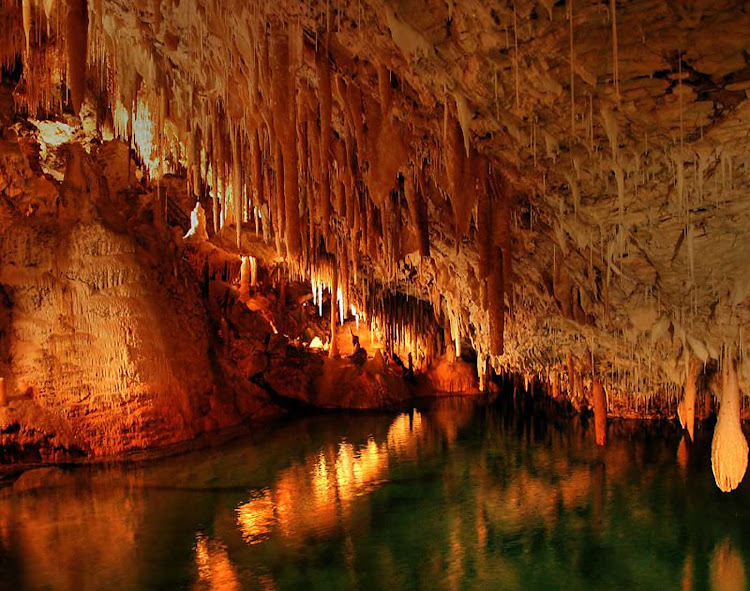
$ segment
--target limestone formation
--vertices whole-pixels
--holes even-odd
[[[740,396],[736,366],[733,359],[729,356],[724,363],[720,409],[712,443],[711,454],[712,468],[717,486],[724,492],[729,492],[737,488],[745,475],[748,461],[748,445],[742,430],[740,422]]]
[[[254,372],[252,384],[233,368],[238,358],[255,368],[274,346],[243,333],[246,322],[284,341],[305,364],[321,365],[321,352],[308,343],[328,343],[329,370],[355,338],[372,360],[379,350],[389,371],[430,376],[438,383],[464,382],[464,361],[476,367],[476,383],[485,391],[507,374],[524,376],[587,411],[592,401],[600,443],[608,412],[625,416],[678,416],[693,439],[695,402],[719,370],[723,348],[739,352],[721,412],[739,418],[750,382],[745,340],[750,332],[750,277],[744,244],[750,223],[748,133],[750,76],[746,58],[750,13],[738,0],[606,3],[377,0],[289,2],[0,0],[0,61],[5,82],[0,115],[0,207],[3,253],[0,279],[11,303],[7,326],[34,334],[30,347],[8,340],[0,361],[10,400],[38,401],[38,392],[72,391],[65,362],[54,379],[21,381],[41,355],[48,362],[81,354],[82,341],[111,362],[85,379],[108,384],[106,402],[132,421],[141,420],[109,396],[133,396],[141,382],[158,400],[180,391],[174,421],[190,425],[224,409],[207,391],[236,384],[273,396],[273,380]],[[126,292],[113,305],[117,338],[85,316],[99,314],[111,288]],[[736,485],[738,474],[717,458],[721,487]],[[199,361],[187,367],[173,339],[188,341]],[[129,335],[126,326],[161,326],[168,334]],[[154,357],[160,375],[148,373],[143,355]],[[236,358],[211,357],[217,343]],[[38,312],[48,328],[29,327]],[[300,283],[312,291],[290,300]],[[132,360],[124,352],[129,338],[135,342]],[[195,315],[178,319],[182,307]],[[199,404],[185,393],[198,390]]]

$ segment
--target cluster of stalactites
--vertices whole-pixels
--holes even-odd
[[[199,89],[193,89],[191,103],[164,108],[172,116],[186,119],[181,157],[171,159],[186,165],[189,187],[213,219],[210,226],[215,233],[226,225],[235,224],[239,244],[242,223],[261,220],[264,237],[275,242],[279,254],[290,260],[300,258],[309,263],[322,242],[325,251],[347,261],[353,275],[363,256],[369,258],[381,277],[392,278],[400,260],[414,248],[423,256],[430,256],[429,195],[442,191],[450,196],[459,241],[468,231],[468,217],[477,207],[477,195],[493,191],[486,178],[487,160],[474,150],[453,150],[447,138],[432,140],[432,154],[453,154],[447,158],[425,156],[425,149],[409,147],[411,139],[408,126],[394,117],[392,75],[386,67],[374,66],[378,78],[377,95],[371,95],[331,63],[325,44],[306,44],[302,30],[271,23],[253,30],[251,58],[242,73],[249,81],[248,90],[234,88],[241,96],[198,100]],[[502,301],[497,276],[510,274],[510,238],[507,230],[500,239],[489,239],[498,248],[503,248],[504,271],[490,274],[492,304]],[[163,142],[163,124],[157,122],[153,133],[157,143]],[[155,89],[151,89],[163,102],[171,91]],[[486,230],[482,220],[484,236],[500,236],[501,230]],[[160,153],[169,150],[167,146],[158,147]]]
[[[377,331],[381,337],[386,351],[390,354],[399,356],[405,362],[409,362],[411,366],[422,368],[429,366],[432,360],[441,355],[444,349],[443,334],[436,321],[435,314],[431,304],[422,300],[397,292],[384,291],[378,283],[366,282],[363,291],[363,308],[372,330]]]
[[[405,361],[410,358],[414,368],[426,368],[434,358],[441,354],[444,348],[442,331],[437,323],[432,305],[422,300],[388,289],[381,284],[362,277],[356,279],[348,273],[347,267],[328,255],[316,257],[314,264],[307,267],[300,265],[289,265],[288,274],[292,280],[310,282],[313,300],[320,316],[324,316],[324,305],[326,294],[330,294],[330,304],[333,308],[332,321],[340,324],[353,319],[359,331],[361,322],[370,330],[371,340],[380,342],[387,353],[402,357]]]
[[[69,96],[77,112],[80,108],[85,87],[84,82],[87,57],[87,41],[88,15],[85,0],[4,0],[0,6],[0,60],[4,69],[12,72],[19,57],[23,66],[22,77],[15,93],[16,102],[22,110],[35,116],[39,113],[55,113],[61,111]]]
[[[468,338],[477,355],[477,370],[481,388],[486,387],[491,367],[499,373],[507,363],[505,352],[505,324],[506,312],[512,304],[512,291],[513,287],[511,225],[512,200],[506,182],[491,167],[488,160],[460,141],[461,135],[456,124],[453,138],[448,134],[448,150],[446,154],[446,170],[454,195],[454,213],[457,249],[463,237],[472,232],[478,254],[478,263],[473,273],[479,282],[479,313],[475,312],[471,318],[465,316],[465,309],[457,299],[447,296],[442,301],[442,309],[446,324],[446,342],[451,342],[456,356],[460,356],[463,341]],[[459,204],[472,206],[465,211],[459,209]]]
[[[448,196],[454,221],[456,249],[464,239],[475,240],[479,248],[479,278],[482,283],[482,310],[488,321],[471,340],[483,358],[502,356],[506,293],[510,293],[511,279],[510,196],[502,180],[471,142],[465,101],[457,103],[453,113],[446,106],[442,137],[413,137],[411,127],[395,117],[394,74],[381,64],[348,64],[361,72],[339,70],[326,42],[312,43],[318,36],[265,18],[260,10],[250,38],[250,59],[230,59],[214,94],[198,87],[180,88],[166,61],[135,65],[121,58],[130,51],[102,29],[101,7],[87,6],[86,0],[65,0],[64,26],[56,28],[64,39],[67,80],[73,107],[80,110],[88,73],[108,102],[113,134],[130,142],[151,178],[185,169],[189,191],[203,204],[208,220],[209,235],[233,224],[239,248],[244,224],[253,224],[290,264],[306,271],[301,274],[316,284],[316,301],[321,286],[335,287],[340,309],[349,310],[352,286],[359,283],[360,266],[369,262],[374,275],[388,283],[394,279],[401,260],[412,251],[429,258],[431,201],[441,194]],[[394,343],[410,331],[388,329],[390,321],[378,319]],[[335,261],[336,277],[325,278],[325,256]],[[460,322],[450,325],[456,344],[463,338]],[[378,79],[373,91],[359,82],[372,74]],[[92,9],[90,42],[87,37],[88,11]],[[195,85],[195,80],[182,76],[180,85]],[[414,340],[422,335],[415,329]]]

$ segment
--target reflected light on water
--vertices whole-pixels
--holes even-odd
[[[728,538],[716,545],[713,551],[710,565],[711,583],[711,589],[715,591],[730,591],[747,589],[747,582],[743,558],[736,548],[734,547]]]
[[[237,508],[237,521],[240,527],[243,538],[248,544],[255,544],[264,540],[269,534],[276,521],[274,509],[274,503],[271,497],[270,491],[266,489],[259,494]]]
[[[399,461],[416,457],[419,439],[425,434],[422,415],[417,411],[396,416],[389,428],[384,442],[380,443],[371,435],[363,445],[341,440],[336,447],[329,445],[306,457],[303,463],[292,466],[281,472],[273,486],[258,493],[236,508],[236,520],[244,540],[251,545],[265,541],[276,526],[285,537],[297,539],[305,535],[329,530],[336,526],[342,516],[346,517],[349,506],[353,499],[369,492],[382,483],[391,459]]]
[[[530,589],[543,588],[599,589],[620,588],[625,580],[632,589],[748,589],[750,489],[718,497],[709,463],[677,460],[680,438],[662,427],[613,422],[606,448],[596,446],[586,423],[571,420],[558,427],[491,407],[477,409],[475,401],[447,400],[424,411],[393,415],[322,416],[291,422],[260,441],[239,441],[225,447],[152,462],[49,473],[46,487],[19,494],[0,489],[0,587],[14,589],[177,589],[204,590],[330,588]],[[710,437],[684,445],[685,456],[709,453]]]
[[[233,591],[241,589],[236,570],[229,558],[228,553],[224,545],[199,533],[196,537],[195,556],[196,565],[198,570],[198,579],[193,588],[196,591],[208,590],[215,591]]]

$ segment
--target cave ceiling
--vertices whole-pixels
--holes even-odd
[[[7,77],[20,60],[23,72],[14,92],[16,108],[32,117],[94,121],[94,133],[130,142],[150,179],[177,174],[206,206],[211,232],[235,233],[241,245],[242,223],[255,221],[293,277],[342,288],[344,302],[368,310],[392,292],[423,301],[456,349],[472,348],[482,377],[489,367],[564,381],[571,368],[600,375],[611,395],[643,402],[654,396],[678,397],[692,361],[716,366],[725,350],[738,357],[740,388],[749,392],[750,368],[743,355],[750,313],[748,132],[750,128],[750,7],[744,2],[723,0],[574,2],[395,1],[255,2],[192,0],[43,0],[1,0],[0,55]]]

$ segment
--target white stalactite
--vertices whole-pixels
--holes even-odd
[[[738,487],[744,476],[748,461],[748,444],[742,431],[740,419],[740,394],[736,366],[733,360],[727,359],[724,364],[723,375],[723,383],[720,409],[712,443],[711,456],[713,472],[717,486],[724,492],[730,492]]]

